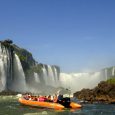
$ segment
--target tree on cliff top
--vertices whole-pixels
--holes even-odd
[[[2,42],[12,44],[14,42],[12,40],[8,39],[7,39]]]

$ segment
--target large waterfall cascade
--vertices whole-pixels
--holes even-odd
[[[8,59],[8,55],[5,49],[5,47],[2,48],[1,43],[0,44],[0,77],[1,85],[2,85],[0,89],[3,90],[7,89],[6,88],[6,78],[7,80],[6,71],[6,66]]]
[[[0,43],[0,91],[5,90],[9,90],[22,92],[29,91],[31,92],[28,87],[28,86],[30,87],[32,86],[28,85],[27,84],[25,77],[25,73],[24,73],[22,65],[19,58],[17,54],[9,48],[8,48]],[[33,71],[33,76],[31,76],[30,83],[33,79],[34,77],[35,82],[39,84],[39,83],[43,82],[42,85],[43,83],[45,87],[50,86],[54,87],[57,86],[57,85],[59,81],[57,77],[58,77],[57,74],[58,76],[57,69],[55,67],[48,65],[47,68],[44,66],[42,68],[42,76],[38,75],[40,74]],[[36,91],[37,88],[36,87],[32,88],[34,87],[31,88]],[[41,81],[41,76],[42,77],[43,77],[41,82],[40,79]]]
[[[0,89],[1,91],[4,90],[22,91],[26,91],[24,90],[26,86],[24,85],[26,85],[25,82],[25,77],[21,63],[18,56],[9,48],[6,47],[0,43],[0,84],[3,84],[1,85],[0,85]]]
[[[44,84],[44,89],[46,86],[46,89],[50,86],[55,88],[60,87],[68,88],[71,89],[72,92],[78,91],[84,88],[92,88],[96,86],[100,81],[104,81],[112,77],[113,76],[115,76],[115,67],[107,68],[102,70],[98,72],[86,73],[71,73],[69,74],[65,73],[61,73],[59,74],[57,69],[55,66],[45,65],[42,66],[42,74],[40,74],[36,72],[33,71],[33,76],[30,77],[30,79],[30,84],[33,79],[31,79],[32,78],[34,78],[34,80],[38,85],[38,87],[31,87],[31,85],[26,85],[28,84],[27,83],[25,77],[25,73],[24,73],[22,65],[19,58],[14,51],[13,51],[9,48],[6,47],[0,43],[0,91],[5,90],[10,90],[23,92],[28,91],[32,91],[30,90],[28,90],[28,86],[30,87],[30,89],[40,92],[37,90],[41,88],[38,88],[40,85],[42,82],[42,89]]]

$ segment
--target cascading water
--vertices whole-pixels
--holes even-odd
[[[60,85],[65,88],[71,89],[72,92],[78,91],[84,88],[94,88],[100,81],[104,81],[106,80],[106,76],[102,73],[104,72],[96,72],[92,73],[83,73],[69,74],[61,73],[60,76],[60,80],[61,84]]]
[[[14,73],[14,77],[15,75],[13,82],[13,86],[12,84],[13,87],[11,88],[15,91],[18,91],[23,92],[27,90],[26,88],[25,77],[23,69],[19,58],[15,53],[14,58],[14,66],[13,64],[14,69],[13,67],[14,71],[13,70]]]
[[[6,58],[6,54],[4,54],[4,51],[1,47],[1,42],[0,45],[0,78],[1,76],[0,80],[2,85],[0,89],[3,90],[7,89],[6,88],[6,78],[7,80],[5,73],[5,69],[6,71],[4,64],[4,58],[6,62],[5,56]]]
[[[0,43],[0,79],[2,86],[0,86],[1,91],[2,90],[5,90],[10,89],[10,86],[12,78],[12,60],[11,53],[11,49],[8,49]]]
[[[51,86],[56,87],[56,83],[55,85],[56,82],[55,77],[56,77],[51,66],[49,64],[48,67],[48,72],[49,84],[51,84]]]
[[[35,73],[34,71],[34,77],[36,82],[39,83],[40,83],[40,81],[38,73]]]
[[[115,67],[113,67],[112,72],[112,76],[114,76],[115,74]]]
[[[54,66],[54,71],[55,83],[56,86],[59,86],[58,73],[56,68]]]
[[[55,87],[55,81],[54,77],[55,77],[53,73],[52,67],[49,65],[48,66],[48,75],[50,82],[49,80],[49,84],[52,84],[50,85]]]
[[[39,72],[37,73],[33,71],[32,72],[29,78],[27,75],[26,80],[30,81],[30,82],[26,84],[24,71],[23,70],[19,57],[15,54],[13,49],[10,46],[4,45],[0,42],[0,91],[5,90],[10,90],[22,92],[29,91],[38,92],[41,90],[45,91],[49,88],[51,90],[52,90],[58,87],[62,87],[71,89],[72,93],[73,92],[83,89],[81,88],[92,88],[96,86],[100,81],[106,80],[114,76],[115,74],[115,67],[103,69],[103,70],[99,72],[89,73],[74,73],[68,74],[64,73],[60,73],[60,77],[58,72],[58,70],[59,69],[54,66],[47,65],[43,65],[42,69],[42,73],[39,74]],[[28,87],[30,88],[27,88]]]
[[[107,75],[108,77],[107,73],[107,69],[105,69],[105,80],[107,80]]]
[[[73,92],[80,90],[84,88],[92,88],[96,86],[100,81],[104,81],[108,79],[110,74],[111,75],[112,75],[114,71],[114,69],[113,67],[111,72],[111,70],[109,71],[106,69],[102,70],[98,72],[88,73],[74,73],[68,74],[64,73],[60,73],[59,79],[58,80],[58,75],[57,70],[54,65],[53,67],[52,65],[52,68],[49,64],[47,67],[47,71],[44,65],[43,66],[42,70],[43,72],[43,76],[45,83],[46,86],[61,87],[68,88],[66,89],[71,89],[72,93]]]
[[[44,65],[43,66],[42,70],[43,74],[43,78],[45,82],[45,85],[49,85],[49,79],[48,78],[47,71]]]
[[[47,70],[44,64],[42,68],[43,73],[43,77],[45,82],[45,85],[50,86],[57,87],[59,83],[57,69],[55,67],[48,65],[47,68]]]

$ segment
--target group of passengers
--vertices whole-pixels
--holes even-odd
[[[27,100],[37,101],[42,102],[55,102],[55,103],[63,99],[63,95],[59,95],[58,94],[58,97],[56,93],[54,96],[49,95],[47,96],[43,96],[37,95],[39,96],[33,96],[27,93],[27,95],[26,93],[23,97]]]

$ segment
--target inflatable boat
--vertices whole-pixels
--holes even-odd
[[[60,110],[58,109],[70,108],[68,107],[75,109],[77,108],[81,108],[82,106],[79,104],[72,102],[70,102],[69,106],[70,107],[66,106],[68,104],[63,103],[65,104],[56,103],[52,102],[41,102],[37,101],[27,100],[23,98],[19,98],[19,102],[24,105],[32,106],[37,107],[42,107],[49,108],[56,109]]]

